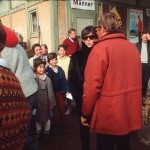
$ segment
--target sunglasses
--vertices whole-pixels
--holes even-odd
[[[91,40],[95,39],[95,35],[91,35],[89,36],[85,36],[81,39],[86,40],[89,38]]]

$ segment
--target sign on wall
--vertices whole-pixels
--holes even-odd
[[[129,28],[130,33],[129,40],[134,43],[138,42],[139,40],[138,33],[139,31],[137,30],[140,30],[142,33],[143,27],[143,10],[131,9],[129,10],[130,14],[130,30]],[[140,29],[138,29],[139,27]],[[139,25],[141,26],[138,26]]]
[[[71,8],[81,9],[88,10],[95,10],[95,0],[70,0],[71,4]]]

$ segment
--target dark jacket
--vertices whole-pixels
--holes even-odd
[[[150,66],[150,42],[147,42],[147,47],[148,61],[148,66]],[[137,44],[136,42],[136,45],[140,54],[141,54],[142,42],[138,42]]]
[[[83,90],[84,76],[84,72],[87,60],[92,48],[88,48],[83,42],[82,47],[82,48],[71,56],[70,64],[69,67],[68,76],[68,80],[69,88],[71,92],[73,97],[75,99],[77,106],[77,108],[80,112],[81,110],[82,100]]]
[[[68,91],[67,82],[65,76],[65,74],[62,68],[58,66],[57,65],[58,69],[58,73],[56,73],[48,66],[46,69],[46,73],[49,78],[51,79],[53,86],[54,92],[61,92],[66,93]]]

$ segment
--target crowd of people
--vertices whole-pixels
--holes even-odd
[[[39,140],[44,133],[44,138],[48,139],[50,131],[52,130],[52,122],[55,117],[55,111],[58,109],[62,134],[67,134],[66,121],[66,116],[70,114],[72,109],[71,101],[75,99],[80,129],[81,150],[90,150],[90,132],[95,132],[97,139],[97,150],[130,150],[130,135],[132,131],[141,129],[142,125],[142,100],[145,101],[150,73],[150,31],[143,31],[141,37],[141,41],[135,44],[129,42],[125,36],[120,31],[120,26],[116,15],[112,13],[105,13],[98,17],[97,26],[86,26],[81,32],[81,45],[76,37],[76,30],[72,28],[68,30],[68,36],[63,43],[58,46],[58,52],[49,52],[46,44],[41,44],[37,43],[33,44],[32,49],[34,56],[28,59],[26,52],[18,43],[17,37],[14,32],[0,23],[0,111],[0,139],[0,150],[6,150],[10,149],[19,150],[23,149],[27,150],[31,148],[32,144],[32,138],[30,132],[35,130],[36,139]],[[67,108],[65,104],[67,102]]]

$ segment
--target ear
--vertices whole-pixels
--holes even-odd
[[[6,40],[6,34],[1,21],[0,19],[0,53],[2,51],[5,46]]]

